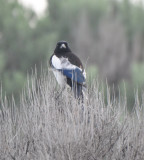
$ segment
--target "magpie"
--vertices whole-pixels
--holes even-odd
[[[73,53],[72,52],[68,45],[69,44],[65,41],[61,41],[57,43],[54,52],[50,58],[50,60],[49,62],[54,74],[56,79],[58,83],[61,87],[65,87],[65,83],[66,84],[71,87],[71,88],[74,93],[75,98],[79,98],[82,97],[83,99],[83,92],[86,88],[86,73],[84,69],[83,65],[80,59]]]

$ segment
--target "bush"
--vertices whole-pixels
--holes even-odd
[[[107,94],[107,105],[105,105],[103,93],[99,91],[99,86],[98,82],[90,89],[85,98],[83,103],[74,99],[70,91],[66,90],[60,95],[61,91],[51,73],[43,71],[40,79],[38,79],[35,73],[27,82],[27,86],[22,93],[20,103],[20,107],[16,107],[14,100],[10,102],[5,99],[1,101],[0,122],[0,159],[5,159],[9,160],[14,159],[19,159],[52,160],[89,160],[111,160],[116,159],[123,160],[127,159],[134,160],[143,159],[144,155],[144,135],[143,116],[139,106],[137,106],[136,113],[131,116],[127,114],[125,100],[123,102],[110,101],[109,94]]]
[[[138,94],[138,98],[141,106],[142,104],[142,96],[144,89],[144,73],[143,75],[144,67],[144,63],[135,63],[137,64],[133,64],[131,74],[131,79],[124,82],[121,82],[120,87],[121,94],[124,95],[126,91],[127,101],[127,105],[130,111],[131,110],[132,110],[135,104],[135,96],[136,92]]]
[[[144,89],[144,73],[143,75],[144,67],[144,63],[136,63],[132,65],[131,72],[131,77],[128,79],[120,82],[119,85],[119,90],[121,97],[125,97],[126,94],[127,104],[127,108],[130,110],[128,111],[132,111],[134,106],[135,106],[135,95],[138,94],[138,98],[141,106],[142,104],[142,96]],[[95,83],[95,79],[98,79],[99,77],[99,75],[96,66],[92,66],[87,69],[87,83],[89,87]],[[107,85],[104,80],[103,82],[101,79],[100,85],[101,91],[103,90],[105,98],[105,102],[107,103],[107,98],[106,100],[107,94]]]

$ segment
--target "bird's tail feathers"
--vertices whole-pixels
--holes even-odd
[[[72,88],[74,93],[75,98],[82,99],[86,96],[86,92],[87,88],[86,90],[86,85],[78,84],[76,82],[75,86],[74,84]]]

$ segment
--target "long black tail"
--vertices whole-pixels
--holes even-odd
[[[78,99],[83,99],[83,86],[81,84],[75,83],[74,83],[72,87],[72,89],[74,93],[75,98]]]
[[[82,99],[83,101],[84,96],[83,92],[87,91],[86,90],[86,85],[84,84],[85,85],[81,84],[77,83],[78,82],[73,81],[69,78],[67,78],[67,83],[71,88],[73,92],[76,99]]]

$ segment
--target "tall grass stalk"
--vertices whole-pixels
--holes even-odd
[[[137,100],[135,112],[130,116],[126,111],[126,106],[125,97],[123,101],[118,100],[111,101],[108,93],[106,105],[104,101],[104,94],[100,91],[98,81],[92,87],[88,89],[87,98],[85,98],[83,103],[78,102],[73,96],[69,89],[65,90],[60,96],[58,96],[61,91],[51,73],[46,71],[42,71],[41,75],[38,79],[36,72],[27,80],[27,84],[21,95],[20,106],[16,106],[14,99],[9,102],[6,98],[1,100],[0,121],[0,159],[11,160],[86,160],[140,160],[144,159],[144,127],[143,122],[144,118],[141,110],[141,106],[138,106],[138,102]]]

